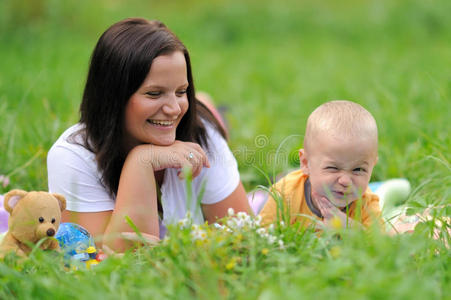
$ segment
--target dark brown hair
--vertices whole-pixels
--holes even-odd
[[[85,127],[81,133],[83,137],[85,147],[95,153],[99,170],[102,175],[102,181],[113,197],[117,192],[121,171],[127,154],[121,145],[124,139],[124,129],[125,107],[133,93],[140,87],[149,72],[153,59],[159,56],[177,51],[183,52],[186,60],[188,84],[187,95],[189,107],[179,124],[176,131],[176,140],[195,142],[208,149],[206,132],[202,119],[210,123],[225,137],[225,132],[211,113],[203,104],[196,99],[189,54],[185,46],[163,23],[139,18],[129,18],[112,25],[102,34],[92,54],[89,70],[80,108],[81,117],[80,121]]]

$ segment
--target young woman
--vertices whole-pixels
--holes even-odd
[[[226,143],[224,130],[203,103],[196,99],[189,54],[182,42],[161,22],[134,18],[122,20],[108,28],[100,38],[93,52],[87,80],[80,109],[81,115],[79,123],[67,129],[47,153],[49,191],[63,194],[67,200],[67,209],[63,214],[63,221],[78,223],[115,251],[122,251],[130,246],[118,233],[133,232],[125,219],[128,215],[142,233],[160,237],[164,235],[165,225],[176,222],[182,218],[190,211],[195,222],[213,221],[224,216],[230,206],[236,211],[250,211],[245,192],[240,180],[236,161]],[[182,170],[185,166],[191,168],[193,176],[192,195],[188,196]],[[205,190],[199,204],[196,199]]]

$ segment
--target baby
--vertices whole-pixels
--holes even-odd
[[[277,221],[286,220],[283,216],[289,216],[290,223],[299,222],[304,226],[309,226],[314,218],[320,222],[314,222],[316,227],[322,221],[326,226],[341,227],[349,227],[360,226],[369,227],[373,222],[382,223],[378,197],[367,188],[374,167],[378,159],[377,149],[378,143],[377,125],[372,115],[360,105],[349,101],[331,101],[321,105],[309,116],[304,141],[304,148],[299,150],[300,164],[300,169],[289,174],[283,178],[273,186],[273,190],[283,201],[279,204],[270,196],[268,200],[260,213],[263,225]]]

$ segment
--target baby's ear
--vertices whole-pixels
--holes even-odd
[[[301,149],[299,150],[300,168],[305,175],[309,175],[308,158],[307,154],[306,153],[305,149]]]
[[[52,194],[50,194],[58,200],[61,211],[64,211],[66,207],[66,200],[64,196],[60,194],[54,193]]]
[[[5,195],[4,198],[4,207],[6,211],[8,211],[9,214],[11,214],[14,208],[20,200],[21,199],[27,194],[27,192],[22,190],[16,189],[14,190],[12,190]]]

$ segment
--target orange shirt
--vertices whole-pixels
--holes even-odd
[[[300,221],[305,228],[315,221],[311,219],[322,220],[312,212],[307,203],[304,192],[304,185],[309,175],[304,175],[300,169],[290,173],[273,185],[272,192],[279,196],[276,197],[281,199],[279,207],[270,193],[268,200],[260,213],[262,220],[262,224],[267,225],[274,222],[282,220],[282,212],[289,214],[290,220],[290,224]],[[379,197],[368,190],[363,194],[361,201],[357,200],[350,204],[348,209],[349,217],[361,223],[368,228],[376,219],[378,224],[382,224],[381,212],[379,206]]]

